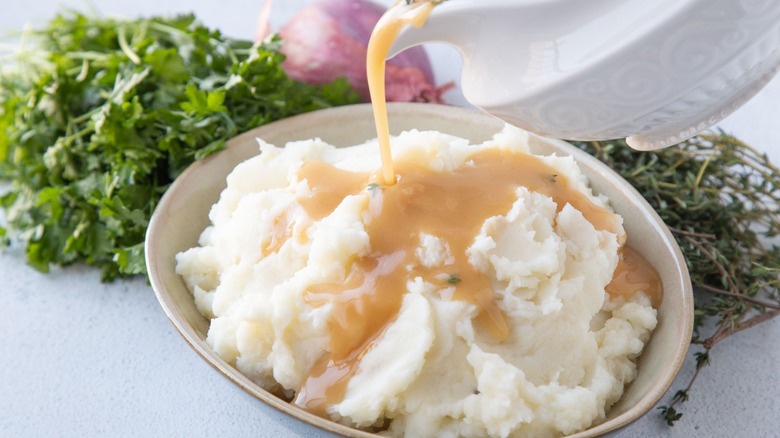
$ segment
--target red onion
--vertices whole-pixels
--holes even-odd
[[[376,23],[386,9],[367,0],[318,0],[303,9],[279,30],[283,42],[281,51],[288,57],[282,66],[293,79],[315,84],[328,83],[339,77],[346,77],[365,100],[369,100],[366,72],[366,50],[371,33]],[[451,88],[451,84],[436,88],[429,59],[423,48],[413,47],[388,60],[386,71],[387,101],[442,102],[442,94]],[[258,26],[258,37],[262,38],[269,33],[268,20],[270,0],[264,6]]]

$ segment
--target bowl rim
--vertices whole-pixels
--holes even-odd
[[[364,438],[376,437],[376,434],[356,429],[319,417],[285,401],[256,384],[223,359],[202,340],[193,326],[187,322],[169,295],[164,292],[165,285],[160,276],[157,247],[153,243],[162,234],[164,218],[161,213],[188,179],[197,173],[210,162],[230,148],[262,136],[263,131],[305,123],[311,117],[320,117],[326,112],[333,117],[355,118],[353,112],[371,111],[371,104],[355,104],[315,111],[286,118],[255,128],[229,139],[224,150],[192,164],[176,178],[161,198],[150,220],[144,241],[145,259],[149,281],[162,308],[170,322],[190,347],[217,371],[244,391],[278,411],[325,431],[349,437]],[[683,334],[674,345],[667,346],[676,350],[673,363],[662,373],[651,391],[642,396],[639,402],[616,417],[569,436],[573,438],[593,437],[616,431],[632,423],[650,411],[669,389],[682,366],[687,353],[693,329],[693,295],[690,277],[684,257],[675,239],[658,214],[635,188],[600,160],[564,141],[530,134],[529,142],[540,141],[549,143],[571,155],[578,163],[583,162],[601,177],[624,192],[649,216],[657,233],[672,250],[678,269],[683,308]],[[388,103],[388,115],[411,112],[422,117],[431,116],[457,120],[479,117],[495,122],[494,117],[473,109],[426,103]]]

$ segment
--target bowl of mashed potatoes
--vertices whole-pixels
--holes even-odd
[[[347,436],[597,436],[625,426],[652,409],[670,386],[684,359],[692,331],[693,303],[690,281],[681,252],[667,228],[641,195],[609,168],[565,142],[538,137],[472,110],[425,104],[391,104],[389,110],[396,179],[390,186],[376,176],[380,163],[370,105],[323,110],[273,123],[231,139],[226,150],[192,166],[175,181],[158,206],[147,232],[146,253],[150,281],[165,312],[187,342],[216,369],[259,400],[315,426]]]

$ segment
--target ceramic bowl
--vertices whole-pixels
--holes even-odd
[[[196,245],[202,230],[209,224],[208,213],[226,185],[226,177],[238,163],[258,153],[257,136],[277,146],[289,141],[318,137],[337,146],[358,144],[375,137],[371,108],[365,104],[320,111],[285,119],[245,133],[229,141],[227,149],[191,166],[176,180],[163,197],[151,220],[146,237],[146,260],[150,281],[165,312],[185,340],[212,366],[248,393],[271,406],[320,428],[350,437],[369,437],[375,435],[353,429],[316,417],[269,393],[245,377],[210,348],[205,341],[209,323],[196,309],[193,298],[182,280],[175,272],[175,254]],[[650,410],[666,392],[680,368],[687,351],[692,329],[693,301],[690,281],[683,257],[674,239],[659,217],[637,191],[610,169],[591,156],[564,142],[532,136],[531,145],[534,152],[542,154],[572,154],[590,180],[594,191],[608,196],[615,210],[624,217],[629,244],[641,251],[662,276],[665,296],[658,312],[658,325],[638,362],[638,376],[628,387],[619,402],[613,406],[604,422],[573,436],[580,437],[597,436],[629,424]],[[389,111],[391,130],[395,133],[413,128],[438,130],[480,142],[488,139],[502,128],[503,122],[482,113],[466,109],[426,104],[390,104]]]

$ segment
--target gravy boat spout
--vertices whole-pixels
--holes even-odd
[[[659,149],[682,141],[716,124],[752,97],[774,76],[780,64],[780,1],[690,0],[582,0],[449,0],[435,6],[423,27],[403,29],[390,53],[427,42],[441,42],[454,46],[463,57],[462,87],[465,98],[472,104],[505,121],[538,134],[572,140],[603,140],[626,137],[632,147],[642,150]]]

